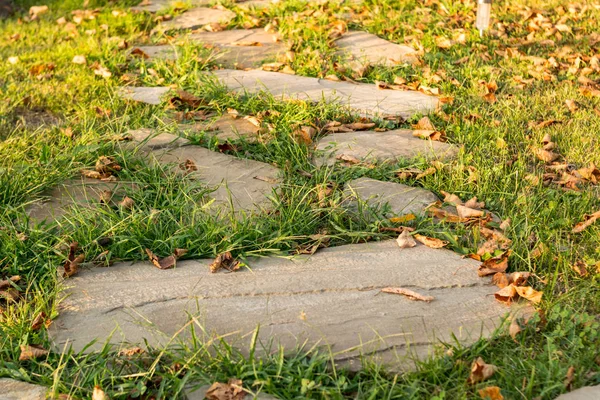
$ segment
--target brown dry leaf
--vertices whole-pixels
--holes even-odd
[[[218,382],[215,382],[207,391],[205,397],[208,400],[243,400],[246,396],[247,392],[243,389],[242,382],[240,379],[231,378],[227,384]]]
[[[585,215],[583,221],[576,224],[574,228],[572,229],[572,233],[580,233],[590,226],[599,218],[600,218],[600,211],[598,211],[590,215]]]
[[[424,171],[416,176],[415,179],[417,180],[427,176],[435,174],[437,171],[438,170],[434,167],[429,167],[431,168],[428,168]]]
[[[40,15],[47,12],[48,10],[48,6],[46,5],[43,5],[39,6],[31,6],[29,10],[29,14],[32,19],[33,19],[39,15]]]
[[[484,206],[485,208],[485,202],[478,202],[478,201],[477,197],[474,197],[472,198],[466,202],[465,201],[464,207],[470,208],[476,210],[481,210]]]
[[[578,275],[583,277],[587,275],[588,273],[587,267],[586,263],[580,260],[577,260],[571,267]]]
[[[218,255],[213,262],[209,267],[211,272],[214,273],[218,271],[218,270],[222,268],[226,269],[231,272],[235,271],[241,268],[243,265],[240,261],[233,258],[232,254],[229,251]]]
[[[471,367],[471,371],[467,383],[472,385],[486,380],[490,378],[494,374],[497,369],[497,367],[491,364],[486,364],[482,358],[478,357],[473,363]]]
[[[400,248],[411,248],[416,246],[417,244],[416,242],[411,235],[407,230],[404,230],[398,237],[396,240]]]
[[[506,273],[500,272],[499,272],[495,274],[494,275],[491,282],[496,285],[501,289],[509,285],[510,283],[509,279]]]
[[[87,62],[86,57],[83,55],[75,55],[72,60],[72,63],[80,65],[86,64]]]
[[[416,217],[414,214],[410,213],[402,216],[394,217],[393,217],[389,219],[390,222],[395,223],[405,223],[413,220],[417,218]]]
[[[507,276],[509,284],[513,284],[516,286],[522,286],[526,283],[529,278],[531,274],[530,272],[512,272],[514,273],[507,274]]]
[[[456,208],[458,216],[462,219],[475,218],[479,218],[484,216],[485,215],[484,211],[470,208],[465,206],[460,205],[456,205]]]
[[[3,290],[13,286],[12,285],[20,280],[22,278],[18,275],[14,275],[16,276],[13,276],[8,279],[4,280],[0,280],[0,290]]]
[[[110,400],[110,399],[100,387],[96,385],[93,390],[92,396],[92,400]]]
[[[187,159],[184,162],[179,165],[180,169],[181,169],[187,172],[185,173],[188,174],[192,172],[199,170],[193,160]]]
[[[575,113],[579,108],[576,102],[572,100],[568,99],[566,101],[565,99],[565,104],[571,113]]]
[[[98,172],[94,170],[80,170],[81,175],[88,178],[95,179],[105,179],[111,176],[111,174],[103,174]]]
[[[92,66],[94,73],[94,74],[102,77],[106,79],[111,77],[112,75],[112,73],[105,67],[101,65],[97,64],[96,64]]]
[[[315,128],[310,126],[301,126],[299,130],[298,128],[294,133],[295,138],[296,137],[299,142],[307,144],[311,144],[312,142],[313,137],[315,136],[317,132]]]
[[[513,318],[509,327],[509,334],[513,340],[517,338],[516,337],[522,330],[522,329],[519,322],[517,318]]]
[[[79,266],[85,259],[85,255],[81,254],[75,257],[75,253],[78,248],[78,243],[73,241],[70,245],[68,258],[65,262],[64,267],[63,277],[70,277],[74,275],[78,272]]]
[[[118,204],[118,206],[124,209],[128,209],[126,210],[132,209],[135,203],[134,200],[127,196],[125,196]]]
[[[522,297],[530,301],[535,304],[539,303],[541,301],[543,294],[543,292],[534,290],[533,288],[528,286],[526,287],[520,286],[516,286],[515,289],[518,294]]]
[[[278,71],[282,68],[283,68],[285,64],[283,63],[277,62],[274,62],[270,63],[266,63],[261,66],[261,69],[265,71],[277,72]]]
[[[486,254],[492,254],[497,250],[499,249],[499,245],[497,241],[497,240],[492,238],[483,243],[478,249],[477,253],[475,253],[479,256],[483,256]]]
[[[448,245],[448,242],[440,239],[425,236],[418,234],[416,234],[412,237],[423,244],[428,247],[436,249],[442,248]]]
[[[418,121],[416,125],[413,125],[413,128],[417,130],[430,130],[435,131],[436,129],[435,127],[429,118],[425,116]]]
[[[374,124],[376,123],[352,122],[354,123],[344,124],[345,127],[352,130],[359,130],[357,131],[363,130],[367,130],[372,128],[376,125]]]
[[[428,139],[434,141],[446,142],[448,140],[447,139],[444,132],[432,130],[413,130],[412,133],[413,136],[416,137],[423,139]]]
[[[32,345],[20,345],[21,352],[19,357],[19,361],[25,361],[37,358],[46,356],[50,352],[40,346]]]
[[[39,330],[44,324],[46,320],[46,315],[44,312],[40,312],[34,319],[32,322],[31,327],[32,330]]]
[[[381,292],[406,296],[408,299],[418,301],[430,302],[434,300],[434,296],[428,296],[422,295],[414,291],[408,289],[396,287],[388,287],[381,289]]]
[[[502,394],[501,393],[501,389],[497,386],[490,386],[479,390],[478,392],[480,396],[483,400],[504,400],[504,398]]]
[[[194,95],[183,90],[180,89],[176,91],[176,96],[171,97],[169,101],[171,105],[176,107],[180,105],[184,105],[193,108],[197,108],[206,103],[205,101],[195,96]]]
[[[531,128],[541,129],[552,125],[561,123],[563,122],[558,120],[552,119],[548,120],[546,120],[539,122],[534,122],[532,121],[527,125]]]
[[[111,157],[104,156],[100,156],[95,165],[95,170],[101,174],[112,174],[116,172],[121,171],[122,167]]]
[[[537,158],[547,163],[549,163],[557,160],[560,156],[560,155],[553,152],[552,151],[543,149],[535,148],[533,151]]]
[[[491,258],[483,262],[479,267],[478,272],[478,276],[482,277],[495,274],[499,272],[505,272],[508,267],[508,259],[511,251],[506,251],[506,252],[496,257]]]
[[[576,371],[574,366],[570,366],[568,369],[563,383],[567,390],[571,390],[572,383],[575,377],[575,371]]]
[[[127,348],[119,350],[118,356],[123,357],[123,356],[127,357],[131,357],[138,354],[142,354],[145,352],[142,348],[138,347],[130,347],[132,348]]]
[[[162,270],[168,269],[172,268],[176,266],[176,258],[173,254],[162,259],[155,255],[150,249],[146,248],[145,250],[150,260],[154,266]]]
[[[441,220],[452,223],[457,223],[462,222],[462,219],[457,215],[449,212],[440,208],[431,206],[427,209],[428,213]]]
[[[136,56],[146,59],[150,58],[150,56],[141,49],[139,48],[134,48],[131,52],[130,54]]]
[[[461,199],[457,195],[448,193],[449,192],[441,191],[442,195],[444,195],[443,203],[448,203],[456,205],[463,205],[463,203]]]
[[[518,294],[514,285],[512,284],[511,284],[501,289],[497,292],[494,295],[496,300],[503,303],[507,305],[509,305],[518,298]]]

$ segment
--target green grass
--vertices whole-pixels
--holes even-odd
[[[283,2],[267,10],[241,13],[229,27],[276,25],[297,56],[290,66],[300,75],[322,77],[334,74],[343,77],[328,35],[341,13],[350,16],[349,28],[366,30],[397,42],[424,46],[423,66],[376,67],[354,80],[393,83],[395,76],[438,89],[455,99],[429,118],[461,149],[458,158],[428,177],[403,183],[456,194],[465,199],[476,196],[494,213],[513,222],[506,234],[513,240],[510,271],[532,271],[536,289],[545,291],[539,314],[514,341],[502,331],[465,349],[451,342],[441,347],[438,356],[418,364],[417,371],[394,375],[373,364],[357,373],[333,368],[328,352],[305,348],[292,355],[245,356],[224,343],[208,344],[200,342],[149,351],[130,358],[117,355],[115,348],[89,354],[53,352],[35,361],[19,361],[19,345],[38,344],[48,347],[47,330],[31,330],[31,322],[41,312],[55,319],[59,294],[55,269],[63,263],[69,242],[77,241],[89,260],[103,252],[96,239],[111,236],[109,260],[144,260],[146,246],[163,255],[177,248],[189,248],[188,258],[211,257],[228,250],[238,257],[293,253],[298,247],[315,244],[310,235],[326,233],[335,245],[393,237],[379,230],[386,220],[350,217],[339,205],[343,183],[362,176],[400,183],[395,171],[404,167],[428,168],[425,159],[368,168],[361,166],[316,169],[310,162],[312,149],[293,140],[295,127],[330,120],[350,121],[354,118],[333,105],[278,101],[265,94],[236,97],[203,76],[215,63],[206,59],[209,53],[182,37],[150,36],[155,20],[148,14],[112,15],[113,10],[124,11],[137,1],[120,2],[90,1],[89,8],[101,8],[95,19],[83,22],[72,36],[54,21],[81,7],[81,1],[47,1],[50,11],[33,22],[19,22],[34,1],[19,1],[22,12],[0,24],[0,278],[19,274],[22,300],[2,303],[0,318],[0,375],[42,384],[77,398],[89,398],[94,385],[99,385],[113,398],[176,398],[188,381],[207,384],[237,376],[253,392],[263,391],[283,398],[457,399],[478,398],[477,389],[496,384],[507,399],[551,399],[571,388],[600,383],[600,274],[592,267],[600,261],[600,223],[577,235],[570,229],[586,215],[600,209],[600,188],[596,185],[584,185],[579,192],[565,191],[555,185],[531,184],[524,178],[531,174],[542,177],[543,165],[530,151],[546,133],[551,134],[561,155],[574,166],[600,165],[600,99],[580,94],[577,71],[569,70],[578,54],[584,67],[592,64],[589,58],[600,51],[589,42],[600,14],[590,1],[584,14],[572,13],[561,2],[539,1],[534,6],[554,23],[566,23],[573,32],[564,32],[554,48],[541,45],[545,32],[534,33],[530,44],[522,44],[529,32],[523,19],[521,2],[494,3],[494,19],[505,23],[509,37],[479,36],[473,28],[474,2],[365,1],[364,5],[305,5],[298,1]],[[205,110],[223,114],[230,107],[245,115],[274,110],[263,122],[273,124],[273,139],[262,143],[239,142],[238,156],[274,164],[284,173],[280,196],[274,201],[274,213],[240,219],[217,220],[197,203],[211,189],[199,182],[174,176],[167,168],[149,166],[116,140],[130,129],[148,127],[178,133],[171,108],[125,103],[114,94],[125,73],[141,85],[175,85],[206,99]],[[124,167],[119,179],[137,183],[126,191],[137,203],[129,214],[105,206],[94,210],[74,208],[59,222],[40,224],[27,219],[26,206],[45,195],[49,189],[93,165],[100,155],[113,156]],[[423,217],[413,223],[420,232],[451,241],[451,248],[465,255],[478,249],[472,228],[451,226]],[[130,57],[118,46],[122,39],[134,45],[173,40],[182,56],[176,61],[149,63]],[[527,57],[555,57],[563,66],[549,70],[556,78],[550,81],[538,79],[521,89],[513,77],[536,77],[535,65]],[[490,380],[475,386],[466,385],[471,362],[479,356],[499,369]],[[16,123],[28,110],[49,111],[61,121],[58,127],[35,127]],[[465,32],[467,41],[445,50],[435,46],[437,36],[451,38]],[[486,103],[480,80],[498,82],[497,102]],[[319,203],[318,187],[331,182],[337,188],[325,204]],[[113,73],[108,80],[95,75],[89,66],[96,61]],[[50,76],[32,76],[31,67],[54,63]],[[218,143],[201,134],[189,137],[194,142],[215,150]],[[528,122],[555,119],[563,122],[543,129],[528,128]],[[591,272],[583,278],[570,267],[580,259],[588,265]],[[380,127],[409,127],[418,117],[406,122],[376,121]],[[580,110],[571,113],[564,103],[568,98],[577,101]],[[519,49],[522,57],[503,57],[506,47]],[[74,55],[86,55],[88,66],[72,64]],[[570,388],[564,383],[569,367],[576,368]],[[539,258],[531,254],[540,243],[547,248]],[[560,57],[560,49],[568,45],[574,57]],[[600,71],[594,69],[587,77],[598,82]],[[74,134],[72,140],[63,133],[68,126]],[[6,61],[12,56],[20,57],[15,65]]]

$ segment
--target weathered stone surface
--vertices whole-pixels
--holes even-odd
[[[246,1],[238,1],[238,2],[237,6],[244,9],[262,9],[267,8],[276,3],[276,1],[268,0],[250,0]]]
[[[6,378],[0,378],[0,400],[45,400],[47,390],[45,387],[28,383]]]
[[[384,132],[364,131],[335,133],[324,137],[317,143],[317,150],[325,152],[316,156],[315,161],[318,165],[331,165],[335,163],[337,157],[344,155],[372,162],[395,162],[400,159],[409,159],[419,156],[423,156],[432,159],[453,157],[457,152],[457,148],[449,144],[436,141],[425,140],[413,137],[411,130],[399,129]]]
[[[83,207],[94,207],[100,204],[100,198],[103,191],[112,191],[114,199],[120,200],[124,192],[125,186],[133,187],[133,183],[120,181],[112,182],[104,182],[100,180],[81,177],[77,177],[59,185],[51,190],[44,199],[37,202],[28,207],[28,215],[35,221],[51,220],[60,218],[70,206],[76,205]]]
[[[119,96],[127,100],[136,101],[146,103],[152,105],[157,105],[161,104],[163,96],[172,89],[168,87],[121,87],[117,92]]]
[[[416,51],[408,46],[392,43],[373,34],[359,31],[349,31],[337,40],[336,44],[339,48],[338,54],[342,55],[350,59],[355,60],[364,65],[378,65],[390,67],[407,63],[414,64],[417,60]]]
[[[561,395],[555,399],[558,400],[596,400],[600,399],[600,384],[595,386],[583,387],[584,388],[577,389],[569,393]]]
[[[142,51],[149,59],[176,60],[178,57],[177,52],[175,47],[171,45],[150,45],[148,46],[139,46],[133,49],[138,49]]]
[[[211,385],[204,385],[195,389],[191,386],[185,389],[185,393],[187,400],[205,400],[207,391],[210,389]],[[277,400],[278,398],[274,396],[267,394],[263,393],[259,393],[255,396],[251,395],[252,394],[247,394],[244,400],[249,400],[253,399],[258,400]]]
[[[177,3],[177,0],[151,0],[147,1],[145,0],[136,6],[129,8],[133,11],[144,11],[153,13],[169,8],[173,3]],[[193,6],[198,6],[209,5],[211,2],[211,0],[188,0],[184,2]]]
[[[413,91],[380,90],[371,84],[357,84],[319,79],[259,70],[244,71],[228,70],[212,71],[221,82],[231,90],[254,93],[264,90],[277,97],[314,101],[319,101],[323,99],[343,105],[362,115],[371,116],[400,116],[406,119],[417,112],[426,112],[436,109],[438,102],[437,98]]]
[[[215,32],[203,32],[190,35],[190,40],[197,42],[215,46],[219,52],[214,56],[217,63],[227,67],[248,68],[257,67],[266,61],[274,61],[278,56],[286,51],[286,47],[281,41],[278,36],[264,31],[264,29],[250,29],[248,30],[238,29]]]
[[[394,356],[426,355],[438,340],[452,341],[452,332],[460,342],[468,344],[496,328],[509,309],[494,300],[493,294],[497,289],[487,279],[477,277],[478,263],[447,250],[435,250],[422,245],[408,249],[400,249],[394,240],[324,249],[311,256],[300,256],[294,259],[272,257],[247,261],[252,270],[243,270],[233,273],[211,273],[208,268],[212,260],[180,261],[174,270],[158,270],[146,262],[117,264],[112,267],[84,271],[64,283],[68,288],[60,309],[60,316],[49,329],[55,347],[62,349],[67,341],[78,351],[95,338],[101,339],[90,348],[98,350],[117,326],[111,339],[112,343],[141,342],[145,337],[153,346],[186,339],[185,332],[178,338],[172,338],[189,320],[189,315],[196,316],[197,332],[206,332],[207,338],[218,335],[243,348],[248,344],[253,330],[260,324],[259,339],[264,346],[271,340],[290,349],[306,339],[309,347],[315,343],[331,346],[335,358],[347,364],[362,352],[395,363],[401,361]],[[403,296],[382,293],[384,287],[404,287],[435,298],[431,303],[412,301]]]
[[[229,10],[216,9],[212,8],[199,7],[187,11],[168,21],[162,22],[160,26],[163,30],[186,29],[195,29],[214,23],[228,24],[236,15],[235,13]]]
[[[191,176],[195,176],[210,187],[217,189],[209,195],[215,200],[215,206],[220,208],[232,206],[234,211],[254,211],[268,207],[271,203],[269,197],[277,186],[278,169],[268,164],[247,159],[238,158],[233,156],[215,152],[199,146],[187,146],[151,155],[161,163],[173,163],[182,164],[188,160],[192,162],[197,170],[189,171]]]
[[[345,199],[344,206],[353,211],[360,211],[358,201],[365,202],[367,206],[381,209],[382,211],[386,206],[389,210],[385,217],[401,216],[407,214],[423,214],[427,206],[439,200],[434,194],[427,190],[397,183],[380,181],[368,178],[361,178],[348,182],[344,191]]]
[[[209,135],[217,137],[220,141],[239,139],[243,137],[250,141],[254,140],[258,134],[259,129],[260,128],[243,118],[234,118],[229,115],[224,115],[215,119],[196,123],[189,125],[180,125],[182,130],[189,130],[194,132],[204,131]]]
[[[134,145],[145,151],[164,149],[170,149],[179,147],[190,144],[189,140],[186,139],[179,136],[163,132],[164,133],[157,132],[156,130],[148,128],[143,128],[135,130],[131,130],[126,134],[132,141]]]

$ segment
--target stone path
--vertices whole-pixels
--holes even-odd
[[[228,24],[237,15],[233,12],[226,9],[219,9],[202,7],[198,7],[187,11],[168,21],[161,22],[160,29],[165,30],[196,29],[207,25],[216,23],[221,24]]]
[[[176,0],[144,0],[136,6],[129,8],[133,11],[144,11],[153,13],[161,11],[168,8],[173,4],[179,2]],[[188,0],[184,3],[193,6],[206,6],[213,2],[211,0]]]
[[[188,124],[181,124],[179,128],[183,131],[189,131],[193,132],[204,131],[207,135],[217,137],[220,141],[235,140],[242,138],[250,142],[255,141],[259,134],[259,127],[250,122],[246,119],[242,118],[235,118],[229,115],[226,115],[210,120],[187,125]]]
[[[316,154],[315,161],[317,165],[333,165],[338,157],[347,156],[360,160],[364,160],[368,162],[395,162],[401,159],[408,159],[421,156],[431,159],[448,158],[455,156],[458,150],[455,146],[437,141],[425,140],[414,137],[411,130],[400,129],[383,132],[368,131],[346,132],[334,133],[323,137],[317,144],[317,150],[323,153]]]
[[[436,250],[423,246],[401,250],[394,240],[383,242],[341,246],[322,250],[313,255],[292,260],[275,257],[248,261],[252,269],[231,273],[212,273],[208,270],[212,260],[180,261],[174,270],[158,270],[146,262],[117,264],[109,268],[98,268],[82,272],[65,283],[67,296],[61,305],[61,315],[51,327],[51,337],[56,347],[62,349],[67,340],[78,351],[95,338],[102,338],[91,347],[98,350],[115,328],[111,341],[116,344],[125,341],[140,343],[146,338],[153,345],[165,344],[188,320],[188,314],[193,315],[209,335],[227,335],[228,340],[240,346],[247,344],[254,329],[260,324],[259,338],[265,344],[272,339],[289,349],[306,339],[311,344],[318,343],[331,346],[337,360],[357,362],[356,357],[362,352],[392,363],[396,363],[396,355],[427,355],[438,339],[452,341],[452,332],[464,344],[471,343],[500,324],[508,309],[494,300],[495,286],[477,276],[478,263],[447,250]],[[404,287],[435,298],[430,302],[412,301],[403,296],[380,292],[384,287]],[[184,332],[179,339],[187,337]]]
[[[123,87],[118,90],[117,94],[126,100],[130,100],[134,101],[141,102],[152,105],[157,105],[161,104],[163,96],[172,89],[168,87]]]
[[[358,84],[346,82],[320,79],[259,70],[241,71],[223,69],[212,72],[229,89],[241,93],[245,92],[254,93],[261,91],[266,91],[279,98],[305,100],[317,102],[323,99],[327,101],[334,101],[364,116],[399,116],[406,119],[418,112],[425,113],[436,109],[439,102],[437,98],[413,91],[387,90],[380,90],[373,84]]]
[[[392,67],[406,63],[413,64],[417,62],[417,52],[409,46],[395,44],[370,33],[357,31],[349,31],[336,41],[336,45],[341,49],[337,53],[351,60],[354,60],[365,66],[372,65],[378,65],[388,67]]]
[[[600,399],[600,385],[596,385],[598,386],[593,386],[585,387],[578,389],[566,394],[561,395],[555,399],[558,400],[596,400]]]
[[[7,378],[0,378],[0,400],[46,400],[46,396],[47,388],[42,386],[32,384]]]

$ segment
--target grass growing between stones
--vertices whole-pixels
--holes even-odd
[[[389,165],[316,168],[310,163],[312,149],[294,139],[296,127],[333,120],[350,121],[354,118],[333,105],[280,101],[265,94],[234,96],[205,76],[215,63],[206,59],[210,52],[181,39],[179,60],[150,62],[130,57],[119,46],[124,39],[131,46],[170,40],[169,36],[150,36],[156,16],[127,13],[128,2],[90,1],[88,9],[101,8],[95,18],[70,28],[55,21],[82,6],[79,1],[48,1],[49,11],[30,23],[23,19],[32,1],[19,1],[24,13],[0,22],[0,278],[19,275],[20,301],[3,300],[0,316],[0,375],[47,385],[55,392],[88,399],[97,384],[112,398],[175,398],[190,381],[205,384],[237,377],[250,389],[286,398],[479,398],[478,389],[499,385],[505,398],[550,399],[572,388],[600,383],[600,263],[600,224],[574,235],[571,230],[584,216],[600,209],[600,191],[597,185],[581,185],[579,191],[567,191],[554,184],[544,185],[544,167],[531,150],[549,133],[566,161],[578,167],[600,163],[600,99],[580,92],[582,68],[592,68],[586,77],[597,82],[600,76],[590,57],[600,52],[592,36],[600,13],[598,5],[590,0],[573,7],[550,1],[537,2],[534,8],[557,25],[567,25],[571,30],[545,36],[546,30],[534,31],[529,43],[524,43],[529,32],[521,3],[494,3],[494,19],[505,24],[508,37],[488,35],[480,39],[473,27],[474,3],[370,1],[356,5],[283,2],[266,10],[241,12],[230,27],[275,25],[297,54],[289,64],[299,75],[319,77],[334,75],[369,83],[394,81],[397,77],[439,90],[455,100],[430,117],[451,143],[462,146],[459,157],[425,178],[400,181],[395,172],[402,167],[428,168],[430,163],[421,159]],[[203,344],[199,341],[128,357],[108,347],[94,354],[52,353],[36,360],[19,361],[20,345],[49,345],[45,328],[32,329],[32,322],[42,311],[49,319],[56,318],[60,293],[55,269],[63,263],[70,243],[77,240],[89,261],[105,250],[96,239],[111,237],[108,260],[145,260],[145,247],[164,255],[176,248],[188,248],[187,258],[213,257],[226,250],[241,258],[259,255],[290,254],[318,243],[317,233],[329,236],[329,246],[393,237],[379,228],[392,225],[385,220],[352,218],[340,205],[342,184],[362,176],[454,193],[465,199],[476,196],[494,213],[513,222],[506,234],[513,240],[510,271],[532,271],[536,289],[545,292],[540,312],[514,340],[503,331],[466,349],[448,342],[433,359],[418,364],[417,371],[394,375],[373,364],[358,373],[332,368],[330,353],[305,348],[286,356],[276,350],[267,356],[247,357],[223,343]],[[204,110],[225,113],[230,107],[245,115],[264,114],[263,125],[272,124],[267,141],[255,143],[238,141],[232,154],[276,165],[282,172],[281,196],[274,197],[274,212],[240,219],[213,217],[198,203],[211,188],[146,163],[117,140],[130,129],[150,127],[178,134],[173,108],[125,103],[114,92],[123,82],[141,85],[179,86],[205,100]],[[73,207],[60,222],[37,223],[27,218],[26,205],[44,196],[48,189],[92,166],[100,155],[113,156],[123,168],[119,180],[136,183],[126,191],[136,204],[131,212],[100,205],[95,210]],[[371,69],[359,77],[343,67],[329,41],[344,14],[350,19],[348,27],[368,31],[395,42],[424,47],[423,65]],[[424,216],[413,223],[420,233],[450,241],[452,249],[465,255],[478,249],[470,229],[440,223]],[[491,379],[478,385],[467,385],[471,362],[479,356],[499,369]],[[560,66],[548,69],[554,79],[537,70],[530,56],[556,59]],[[482,81],[499,83],[495,103],[484,101]],[[58,126],[41,126],[27,117],[35,113],[55,116]],[[194,142],[218,151],[218,142],[201,133],[188,136]],[[378,127],[410,127],[418,118],[406,122],[377,120]],[[554,119],[562,122],[543,128],[531,128],[529,123]],[[108,79],[94,74],[94,62],[112,72]],[[440,37],[459,41],[448,49],[438,47]],[[324,201],[318,197],[325,184],[335,189]],[[581,260],[589,271],[583,276],[571,267]],[[71,63],[75,55],[86,55],[87,66]],[[570,111],[564,100],[575,100],[579,109]],[[520,57],[507,55],[507,48],[519,48]],[[522,87],[518,78],[534,79]],[[555,46],[543,45],[550,36]]]

